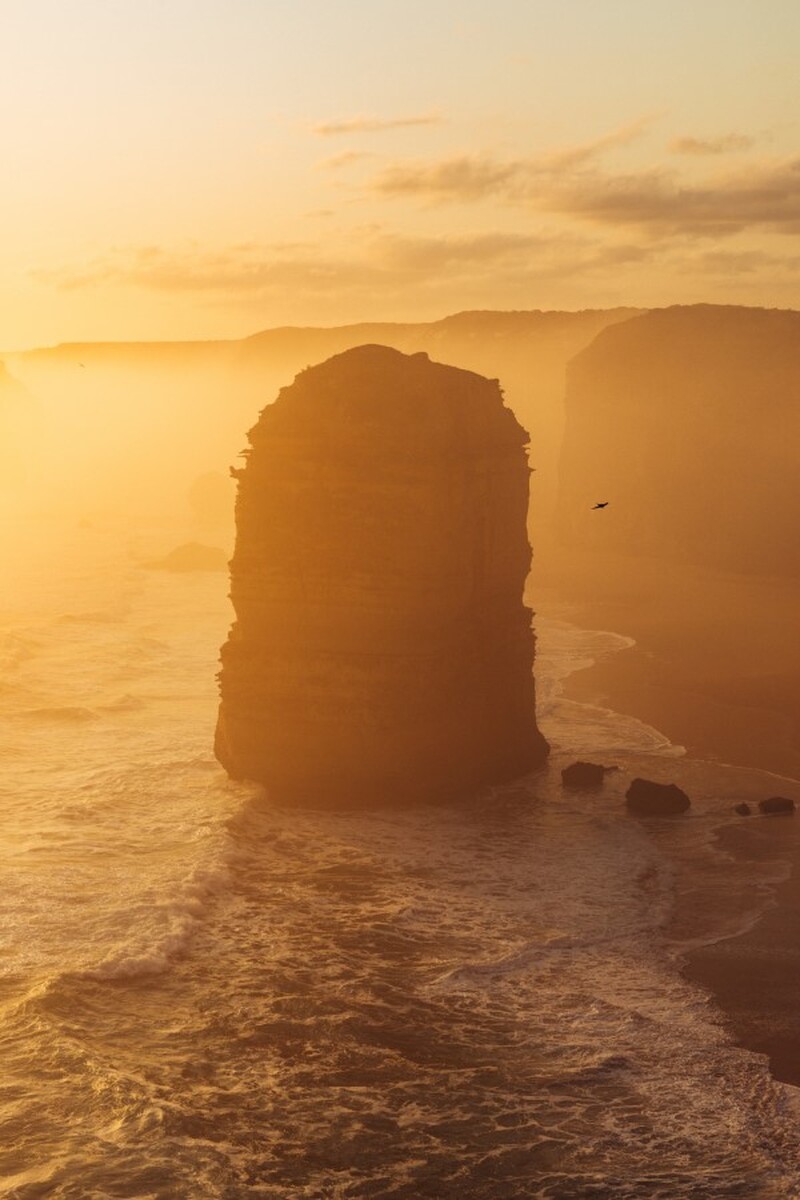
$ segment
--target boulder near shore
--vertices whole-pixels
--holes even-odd
[[[690,808],[690,797],[675,784],[664,784],[636,777],[632,782],[626,793],[626,803],[630,812],[642,816],[668,816],[682,814]]]
[[[782,797],[771,797],[759,801],[758,807],[761,813],[767,815],[793,815],[795,811],[795,803],[793,799]]]
[[[561,770],[562,786],[570,790],[597,789],[603,786],[606,773],[617,769],[582,761],[578,761]]]

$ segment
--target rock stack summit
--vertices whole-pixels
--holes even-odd
[[[535,721],[532,618],[521,597],[531,558],[526,529],[529,482],[525,432],[505,405],[497,381],[380,346],[366,344],[305,370],[263,412],[250,434],[245,466],[237,472],[236,545],[231,565],[231,596],[237,619],[222,650],[221,701],[215,749],[230,776],[264,783],[275,797],[338,804],[444,798],[519,776],[542,762],[548,749]]]

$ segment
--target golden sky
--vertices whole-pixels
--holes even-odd
[[[429,319],[465,308],[574,308],[704,301],[788,306],[800,305],[800,72],[800,2],[785,0],[405,0],[0,0],[4,49],[0,89],[2,128],[0,346],[7,349],[67,340],[235,337],[277,324],[334,324],[363,319]]]

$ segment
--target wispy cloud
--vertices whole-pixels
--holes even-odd
[[[491,202],[514,205],[609,226],[636,227],[654,237],[681,234],[692,236],[721,236],[757,229],[793,234],[800,232],[800,158],[746,161],[736,170],[698,180],[658,166],[623,173],[605,170],[600,160],[606,150],[638,136],[635,126],[582,145],[523,158],[503,159],[488,155],[465,155],[434,160],[391,163],[375,174],[366,186],[373,193],[388,198],[412,198],[432,204]]]
[[[388,197],[412,196],[435,201],[472,201],[500,195],[511,199],[516,186],[526,172],[524,161],[516,160],[501,162],[487,156],[462,155],[429,162],[414,162],[389,165],[377,174],[369,184],[370,190]]]
[[[706,235],[713,228],[728,233],[772,222],[782,229],[800,229],[800,160],[777,168],[761,167],[701,188],[681,188],[659,172],[605,177],[594,171],[573,175],[557,191],[536,193],[535,204],[590,219],[594,225],[559,222],[531,229],[483,228],[461,233],[410,233],[368,224],[330,237],[283,243],[251,242],[218,247],[150,245],[114,249],[84,265],[51,267],[30,273],[41,284],[62,291],[128,288],[185,296],[215,304],[275,304],[282,311],[298,297],[340,307],[345,302],[356,312],[371,311],[386,298],[441,297],[447,305],[531,306],[533,296],[562,294],[576,285],[616,290],[623,279],[646,289],[651,275],[672,274],[684,290],[687,277],[732,295],[740,281],[781,286],[798,277],[800,254],[774,252],[764,240],[736,237],[722,246],[701,238],[657,236],[665,230]]]
[[[448,287],[484,283],[495,289],[505,282],[558,277],[566,270],[590,272],[621,264],[641,262],[650,251],[637,245],[607,245],[568,233],[493,231],[454,235],[422,236],[363,230],[344,241],[336,257],[322,244],[295,244],[283,246],[234,246],[212,251],[148,246],[113,251],[81,268],[64,267],[31,272],[36,281],[63,291],[125,285],[163,292],[193,292],[231,296],[286,294],[293,289],[310,294],[335,296],[341,292],[382,294],[388,289],[419,285]]]
[[[438,236],[410,236],[395,234],[381,234],[374,239],[370,248],[372,259],[390,268],[409,273],[424,273],[455,269],[459,270],[492,269],[506,261],[529,264],[537,257],[542,258],[553,253],[555,246],[553,239],[545,235],[504,232],[491,232],[477,234]]]
[[[598,157],[609,150],[632,143],[644,134],[660,114],[656,113],[648,113],[635,120],[595,138],[573,145],[554,149],[528,161],[538,163],[541,169],[554,170],[563,170],[580,166]]]
[[[356,261],[337,261],[327,258],[319,252],[318,247],[300,244],[287,244],[283,246],[231,246],[217,250],[175,249],[164,247],[138,247],[115,251],[97,258],[83,268],[66,267],[32,272],[33,278],[62,290],[71,290],[112,285],[125,285],[172,292],[200,291],[226,293],[266,292],[275,289],[294,287],[314,290],[337,286],[343,282],[353,283],[364,275],[364,264]]]
[[[545,186],[548,182],[586,168],[603,154],[617,147],[627,145],[641,136],[656,118],[657,113],[647,115],[598,137],[581,143],[554,148],[537,154],[514,159],[500,160],[488,154],[467,154],[431,161],[416,161],[391,164],[378,173],[369,184],[370,189],[386,196],[415,196],[434,201],[472,201],[495,197],[507,200],[526,201],[533,188]]]
[[[439,113],[426,113],[387,118],[360,116],[345,119],[322,122],[313,126],[313,132],[321,136],[334,136],[346,134],[372,133],[389,131],[400,128],[430,125],[442,123],[443,119]]]
[[[723,236],[757,229],[792,234],[800,233],[800,157],[782,161],[750,164],[737,172],[698,183],[687,183],[669,173],[654,170],[626,175],[593,175],[587,178],[573,178],[538,198],[538,206],[553,211],[578,216],[609,225],[634,225],[656,234],[684,234],[694,236]]]
[[[672,139],[667,146],[672,154],[700,157],[719,155],[747,150],[755,145],[756,139],[752,137],[738,133],[731,133],[713,138],[698,138],[690,136],[683,136]]]
[[[367,159],[376,157],[373,153],[365,151],[345,151],[338,154],[330,156],[320,161],[318,166],[325,169],[338,170],[350,166],[357,162]]]
[[[686,264],[693,270],[704,275],[718,275],[728,278],[745,275],[767,274],[774,279],[778,274],[792,275],[800,271],[800,255],[778,255],[754,249],[752,250],[720,250],[708,251],[692,257]]]

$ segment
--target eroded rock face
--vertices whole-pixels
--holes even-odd
[[[276,794],[322,804],[446,797],[523,774],[541,762],[548,750],[535,722],[531,614],[521,601],[531,555],[525,527],[528,498],[527,435],[503,402],[497,381],[378,346],[361,346],[304,371],[263,413],[253,430],[236,502],[237,542],[230,569],[236,621],[222,652],[221,701],[216,754],[231,775],[264,783]]]

